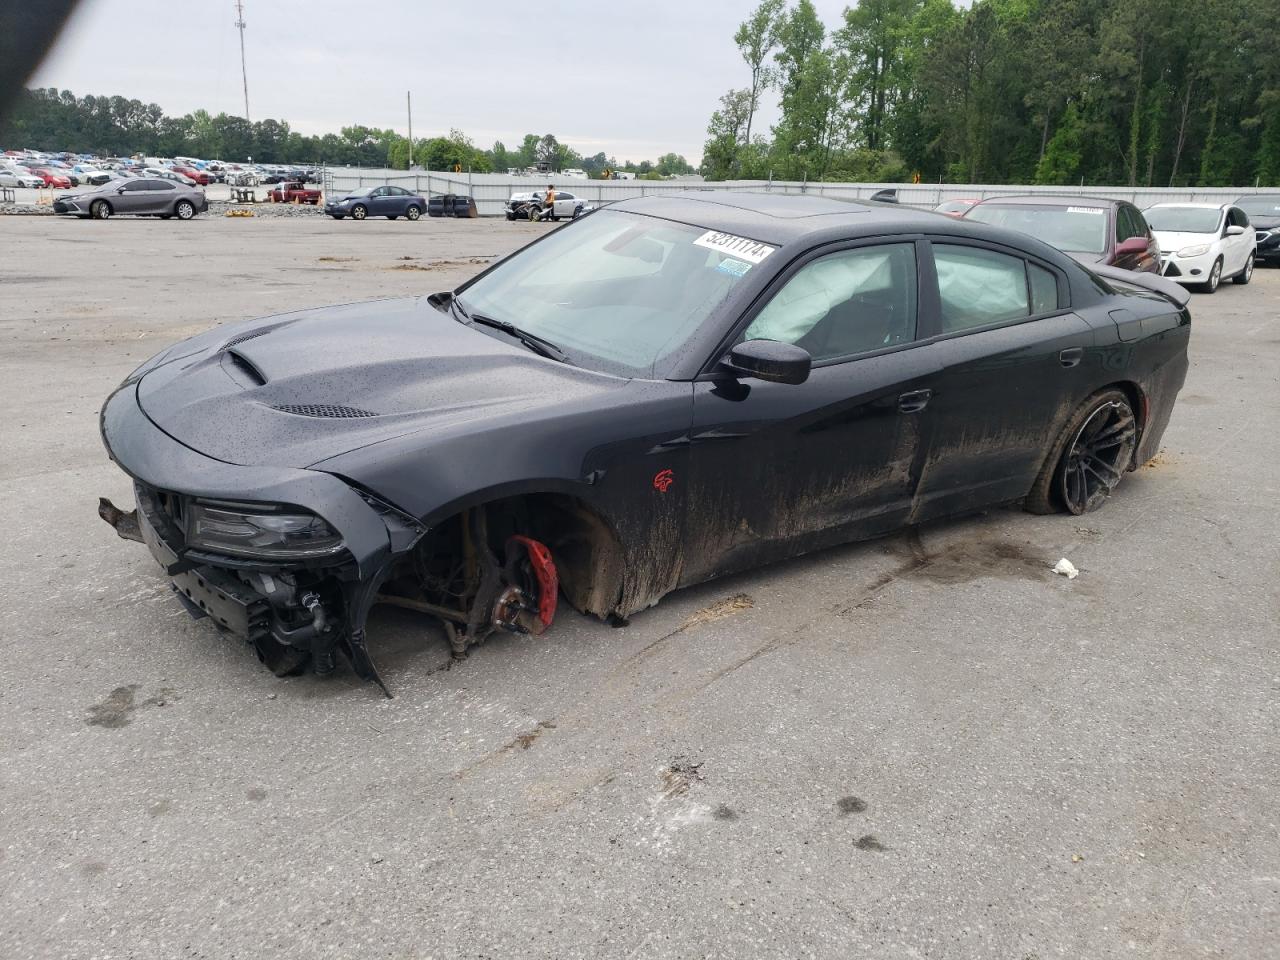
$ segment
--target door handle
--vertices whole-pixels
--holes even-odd
[[[1063,349],[1059,355],[1060,364],[1065,368],[1069,368],[1077,366],[1081,362],[1084,352],[1082,347]]]
[[[924,389],[901,394],[898,399],[898,407],[901,413],[914,413],[922,411],[927,405],[932,395],[932,390]]]

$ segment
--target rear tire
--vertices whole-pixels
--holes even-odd
[[[415,205],[410,205],[405,212],[406,219],[413,221],[420,219],[421,211],[419,207]]]
[[[1066,512],[1076,515],[1094,511],[1103,505],[1132,463],[1137,440],[1137,424],[1127,394],[1112,387],[1090,397],[1081,405],[1062,430],[1024,503],[1024,509],[1035,514]]]
[[[109,219],[112,214],[112,209],[110,204],[104,200],[97,200],[92,203],[90,209],[90,214],[93,219],[104,220]]]
[[[181,200],[177,202],[174,212],[179,219],[185,221],[193,218],[195,214],[195,209],[193,204],[187,200]]]
[[[386,215],[386,219],[394,221],[395,220],[397,220],[399,215],[392,214],[390,215]]]
[[[1237,285],[1246,285],[1250,282],[1254,268],[1254,258],[1251,253],[1242,271],[1233,278],[1233,282]]]
[[[357,204],[352,208],[351,213],[352,219],[360,221],[364,220],[367,215],[367,208],[363,205]]]

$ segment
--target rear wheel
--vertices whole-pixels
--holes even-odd
[[[421,211],[419,207],[415,205],[410,205],[405,212],[406,219],[413,221],[417,221],[421,215]]]
[[[96,200],[91,204],[90,213],[92,218],[102,220],[109,219],[112,214],[112,209],[109,203],[104,200]]]
[[[1086,400],[1064,428],[1025,502],[1026,509],[1031,513],[1046,514],[1062,510],[1078,515],[1098,510],[1116,487],[1131,464],[1137,440],[1137,421],[1124,391],[1112,388],[1101,392]]]
[[[399,215],[394,214],[385,215],[388,220],[397,220]]]
[[[1245,285],[1250,282],[1254,268],[1254,257],[1252,252],[1248,257],[1245,265],[1241,272],[1236,275],[1233,282],[1238,285]]]
[[[1217,290],[1220,283],[1223,266],[1223,260],[1220,258],[1216,260],[1211,268],[1209,276],[1206,282],[1201,285],[1201,290],[1206,293],[1212,294]]]
[[[175,214],[181,220],[189,220],[194,217],[195,213],[194,205],[189,200],[179,200],[175,207]]]
[[[367,215],[367,208],[361,204],[357,204],[352,208],[351,215],[354,220],[364,220]]]

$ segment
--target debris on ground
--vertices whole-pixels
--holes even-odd
[[[1067,577],[1068,579],[1073,580],[1079,575],[1079,570],[1066,558],[1061,558],[1053,568],[1053,572]]]
[[[692,783],[705,780],[700,771],[702,761],[694,761],[687,756],[681,755],[672,759],[661,774],[664,784],[664,794],[669,798],[681,796],[688,792]]]

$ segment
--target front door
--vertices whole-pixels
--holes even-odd
[[[810,257],[787,271],[762,309],[751,318],[737,340],[766,339],[795,343],[809,351],[815,363],[807,382],[796,385],[720,376],[695,384],[693,427],[690,434],[692,472],[682,585],[834,543],[893,530],[908,518],[927,442],[931,379],[938,369],[933,348],[915,345],[919,280],[916,242],[849,246]]]
[[[147,211],[150,197],[149,188],[151,181],[144,179],[134,179],[126,182],[118,189],[114,198],[110,201],[114,212],[118,214],[139,214]]]

